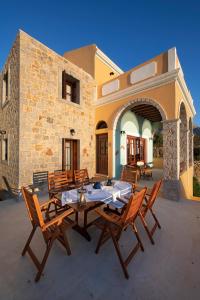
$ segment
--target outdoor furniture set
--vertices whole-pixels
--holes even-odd
[[[95,182],[89,178],[87,169],[77,170],[74,173],[75,182],[73,182],[67,171],[58,171],[48,174],[49,200],[42,204],[39,203],[38,196],[32,191],[22,186],[22,192],[28,211],[32,226],[32,230],[24,248],[22,252],[23,257],[27,252],[30,256],[38,271],[35,278],[35,282],[40,279],[53,243],[56,239],[63,245],[69,256],[71,253],[70,245],[66,233],[66,229],[73,228],[90,242],[91,238],[88,232],[88,227],[94,225],[101,229],[100,237],[96,249],[97,254],[100,248],[105,242],[111,238],[124,273],[125,277],[129,278],[127,267],[131,260],[138,250],[144,251],[144,247],[141,240],[135,224],[136,217],[140,218],[150,240],[154,245],[153,235],[157,227],[161,228],[159,223],[152,209],[154,203],[157,197],[162,181],[160,180],[154,184],[153,188],[149,194],[146,187],[140,189],[137,185],[137,172],[124,168],[122,171],[120,180],[109,180],[101,182]],[[119,246],[120,239],[123,233],[125,234],[128,227],[130,226],[137,239],[137,244],[131,251],[127,258],[123,259]],[[30,246],[31,241],[37,228],[41,230],[46,245],[46,249],[41,263],[38,259]],[[146,216],[149,211],[155,222],[154,227],[150,230],[146,221]],[[88,213],[91,211],[95,212],[95,220],[88,222]],[[79,215],[83,213],[83,224],[80,224]]]

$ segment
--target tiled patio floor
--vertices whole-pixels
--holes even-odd
[[[159,300],[167,299],[196,300],[200,299],[200,278],[199,274],[200,266],[200,203],[189,201],[174,202],[160,198],[155,205],[155,210],[162,226],[162,230],[157,230],[155,234],[155,246],[151,245],[139,221],[138,226],[145,248],[145,253],[138,252],[128,267],[130,276],[129,281],[125,279],[113,247],[113,243],[109,242],[102,247],[98,256],[94,252],[99,235],[99,231],[94,227],[88,229],[93,239],[90,243],[73,230],[69,231],[69,239],[73,255],[68,256],[60,244],[55,243],[46,265],[44,274],[39,283],[34,283],[35,268],[28,256],[22,258],[20,254],[31,228],[24,203],[11,200],[0,202],[0,235],[1,239],[0,254],[0,300],[39,300],[51,299],[60,300],[73,299],[77,300],[102,299],[130,299]],[[130,231],[126,231],[123,240],[123,249],[124,253],[135,240]],[[44,247],[39,231],[33,242],[33,246],[39,254]]]

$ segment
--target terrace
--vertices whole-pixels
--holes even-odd
[[[128,281],[124,277],[111,241],[107,242],[100,250],[98,256],[94,252],[100,233],[94,225],[89,230],[92,240],[88,242],[74,230],[69,230],[68,235],[72,252],[72,256],[68,256],[61,246],[56,242],[53,247],[45,268],[44,275],[38,283],[34,283],[35,268],[28,256],[22,257],[21,252],[31,228],[24,202],[10,199],[0,202],[0,218],[1,222],[0,231],[1,238],[0,257],[0,299],[12,300],[35,299],[103,299],[194,299],[199,299],[200,289],[200,281],[199,277],[200,261],[199,257],[200,249],[200,214],[198,202],[182,200],[178,202],[164,199],[160,195],[155,204],[155,211],[160,221],[162,229],[156,231],[154,237],[156,244],[152,246],[143,228],[139,219],[136,221],[145,249],[144,253],[139,251],[128,266],[130,277]],[[34,249],[39,256],[45,248],[39,230],[35,236],[32,244]],[[133,236],[128,229],[122,241],[124,247],[122,252],[126,253],[127,248],[133,244]],[[142,180],[141,185],[152,186],[153,182]]]

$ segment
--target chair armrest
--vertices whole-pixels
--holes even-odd
[[[139,192],[145,187],[142,187],[138,185],[136,189],[135,188],[135,192]],[[151,195],[151,193],[152,189],[148,188],[146,194],[144,195],[149,196]]]
[[[119,222],[118,222],[113,218],[109,215],[105,213],[105,212],[100,209],[95,209],[95,212],[98,214],[105,220],[119,226],[120,225]]]
[[[46,223],[45,224],[43,228],[42,229],[42,230],[46,230],[48,228],[53,225],[55,225],[59,226],[62,222],[64,218],[68,216],[74,212],[74,210],[75,209],[71,208],[69,209],[56,217]]]
[[[44,203],[40,205],[40,207],[42,210],[47,208],[49,205],[53,203],[54,204],[59,200],[57,198],[53,198],[50,200],[48,200],[44,202]]]

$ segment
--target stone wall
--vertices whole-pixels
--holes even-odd
[[[1,176],[5,176],[11,187],[12,186],[18,186],[19,174],[19,34],[16,39],[10,52],[6,62],[0,75],[0,129],[6,131],[6,135],[3,137],[8,138],[8,162],[2,161],[2,143],[0,143],[0,186],[5,187],[4,182]],[[3,76],[8,70],[8,100],[2,107],[3,87]],[[0,135],[0,142],[2,138]]]
[[[73,138],[70,134],[70,128],[74,128],[76,132],[74,139],[80,140],[80,168],[88,167],[90,177],[94,175],[95,171],[95,123],[94,100],[96,88],[95,82],[91,76],[64,58],[48,48],[25,33],[20,30],[20,172],[19,185],[31,183],[33,172],[45,170],[51,171],[62,168],[62,138]],[[80,80],[80,105],[62,99],[62,70]]]
[[[200,161],[194,161],[194,177],[197,177],[200,182]]]

